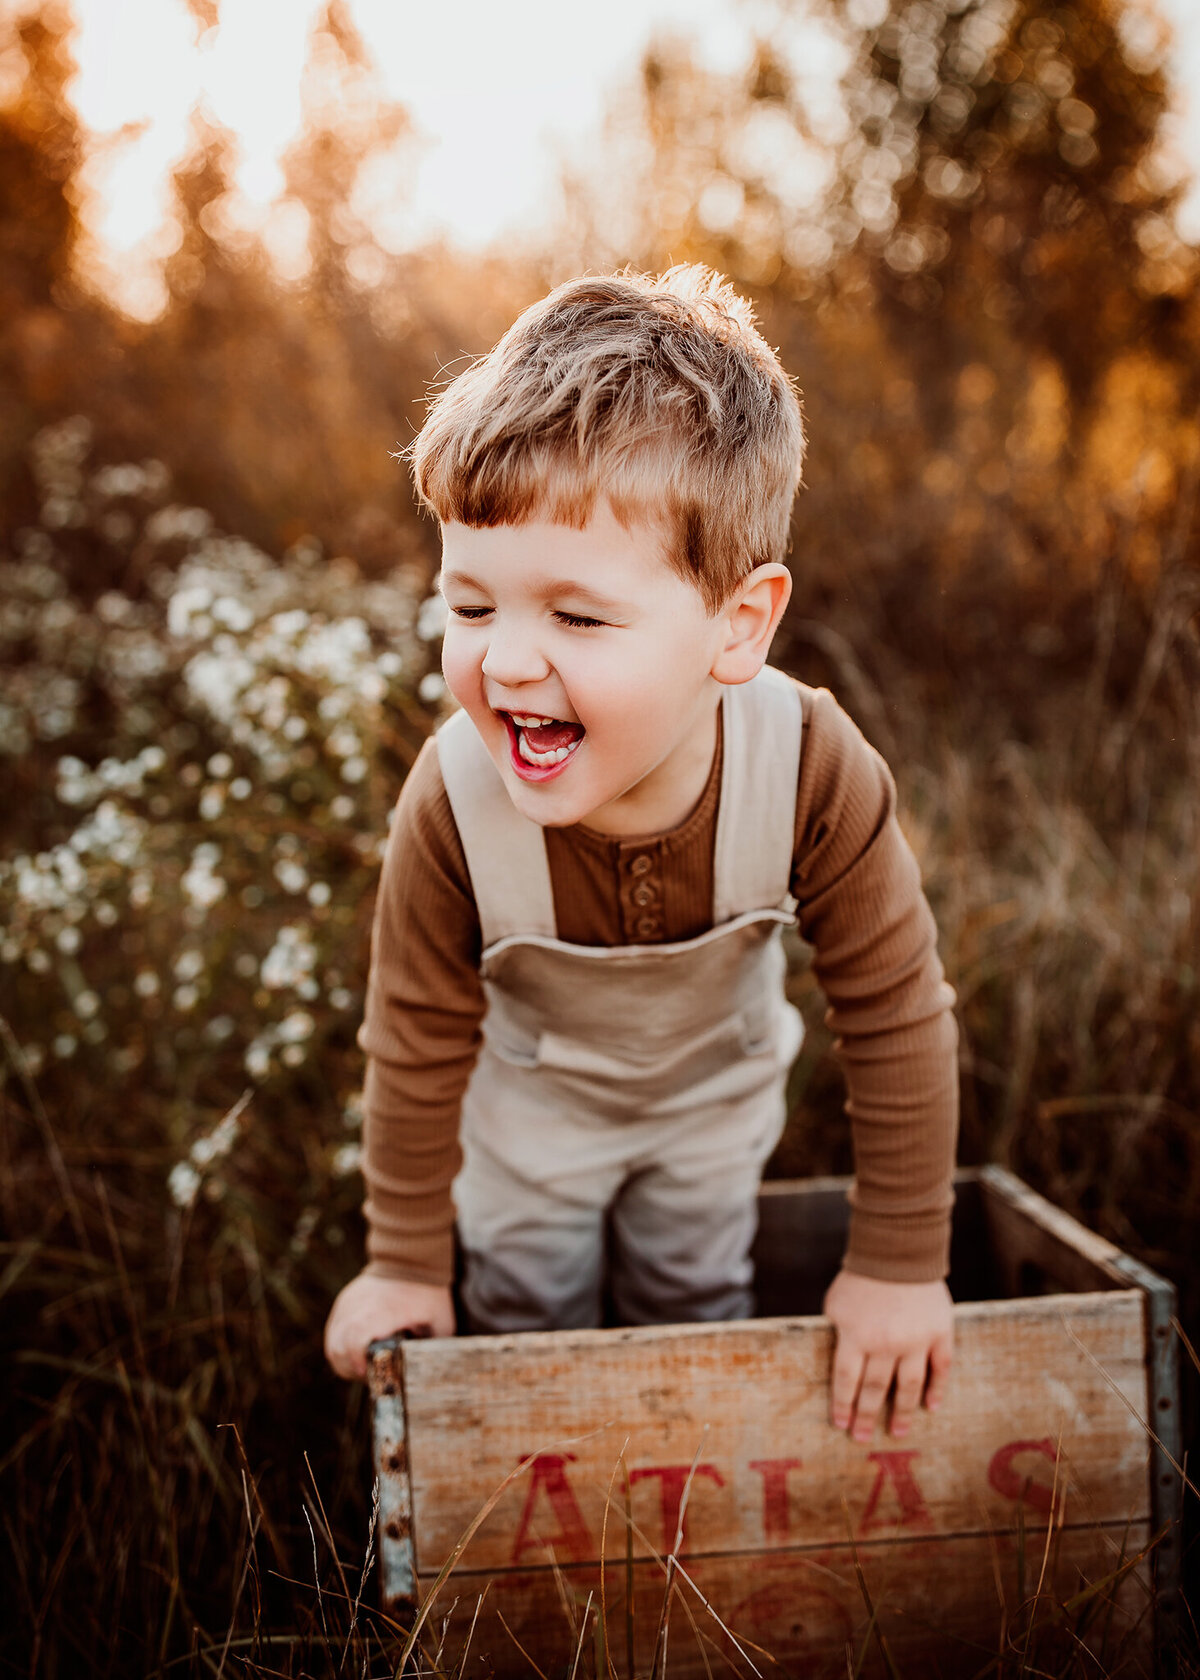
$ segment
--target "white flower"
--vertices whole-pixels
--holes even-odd
[[[133,989],[137,995],[143,998],[148,998],[157,994],[160,988],[159,977],[152,970],[142,969],[135,977],[133,981]]]
[[[211,531],[213,523],[212,517],[205,509],[185,507],[172,504],[160,509],[150,517],[144,528],[144,533],[151,542],[161,542],[178,539],[190,542],[199,542]]]
[[[308,890],[307,897],[309,902],[316,907],[322,907],[328,904],[331,898],[331,889],[328,883],[319,881],[313,883]]]
[[[351,684],[358,666],[370,657],[370,640],[367,626],[361,618],[350,617],[313,627],[296,650],[296,668],[311,677],[325,679],[333,685]]]
[[[357,784],[364,780],[368,774],[369,768],[367,760],[361,756],[352,756],[343,762],[340,773],[342,780],[352,784]]]
[[[209,843],[203,843],[194,849],[190,865],[181,878],[181,886],[192,907],[202,912],[206,911],[221,899],[227,890],[224,879],[214,874],[214,866],[220,855],[219,849]]]
[[[331,1165],[333,1176],[337,1178],[347,1177],[360,1169],[362,1157],[361,1145],[352,1142],[340,1145],[334,1153]]]
[[[215,621],[234,632],[244,632],[254,624],[254,614],[243,602],[232,596],[221,596],[214,601],[211,611]]]
[[[197,618],[204,617],[207,624],[207,614],[213,599],[211,590],[202,583],[178,588],[168,601],[167,624],[169,633],[179,639],[195,633],[194,622]]]
[[[102,466],[93,476],[91,482],[93,490],[99,495],[113,498],[139,496],[145,488],[145,476],[141,467],[132,462]]]
[[[362,742],[356,730],[348,724],[343,723],[333,730],[327,738],[327,748],[336,757],[349,758],[362,752]]]
[[[279,1042],[286,1043],[301,1042],[312,1036],[315,1026],[314,1018],[307,1011],[297,1010],[292,1012],[278,1025],[277,1034]]]
[[[100,1007],[100,999],[94,991],[88,990],[82,990],[74,997],[74,1009],[77,1016],[83,1020],[89,1020],[96,1015]]]
[[[270,1072],[270,1041],[260,1037],[252,1041],[248,1047],[244,1059],[244,1065],[248,1073],[255,1079],[265,1078]]]
[[[209,775],[216,779],[220,780],[228,777],[233,768],[233,761],[229,754],[224,752],[217,752],[212,755],[207,762],[206,768]]]
[[[198,948],[193,947],[182,952],[173,964],[173,972],[176,978],[183,982],[195,980],[204,970],[204,956]]]
[[[169,1193],[177,1206],[186,1209],[193,1205],[201,1183],[200,1175],[188,1161],[180,1161],[172,1168],[167,1181]]]
[[[197,1167],[203,1167],[209,1165],[218,1154],[218,1147],[214,1138],[210,1135],[204,1135],[194,1142],[189,1152],[190,1161]]]
[[[229,652],[203,652],[195,655],[184,669],[185,684],[192,698],[207,709],[214,718],[221,722],[232,721],[241,695],[255,681],[256,669],[251,659],[241,651]]]
[[[76,927],[68,926],[60,930],[55,940],[58,949],[66,955],[72,955],[79,951],[81,943],[81,937]]]
[[[416,626],[416,633],[419,639],[428,642],[436,641],[444,635],[448,616],[448,610],[444,598],[439,594],[434,594],[423,601],[418,610]]]
[[[274,866],[275,877],[286,892],[297,894],[304,890],[309,881],[308,873],[302,865],[293,859],[284,858],[277,861]]]
[[[296,925],[285,925],[279,932],[260,969],[260,978],[264,987],[270,990],[293,988],[308,977],[316,963],[317,953],[305,927]]]
[[[434,703],[444,698],[446,687],[444,679],[440,672],[433,671],[423,676],[418,686],[418,696],[425,703]]]
[[[275,636],[286,639],[293,639],[304,631],[309,623],[309,614],[303,610],[295,609],[290,611],[275,614],[268,622],[267,627]]]

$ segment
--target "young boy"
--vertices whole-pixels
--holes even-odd
[[[418,493],[442,525],[446,682],[462,708],[424,749],[402,791],[383,869],[362,1044],[368,1056],[364,1164],[370,1264],[337,1297],[326,1332],[327,1357],[342,1376],[363,1376],[368,1342],[410,1326],[450,1336],[454,1210],[465,1259],[462,1299],[472,1329],[494,1331],[597,1325],[604,1288],[624,1323],[725,1319],[752,1313],[750,1250],[760,1172],[784,1125],[784,1084],[802,1029],[784,994],[780,929],[795,918],[813,947],[848,1083],[857,1167],[848,1251],[825,1302],[838,1334],[830,1403],[833,1425],[868,1440],[892,1392],[892,1434],[907,1434],[915,1406],[939,1404],[951,1356],[951,1310],[945,1283],[957,1102],[956,1031],[916,865],[898,829],[888,770],[827,692],[808,689],[764,665],[791,587],[783,558],[804,446],[798,398],[742,299],[711,273],[692,266],[654,277],[576,279],[525,312],[494,349],[437,397],[412,451]]]

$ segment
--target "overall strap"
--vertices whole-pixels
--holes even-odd
[[[798,686],[781,672],[767,666],[749,683],[724,688],[721,700],[724,744],[722,776],[714,858],[714,923],[718,925],[750,910],[793,906],[790,894],[802,725]]]
[[[522,816],[512,804],[481,737],[465,712],[459,711],[438,729],[435,739],[443,781],[466,858],[480,922],[483,950],[511,934],[557,935],[552,892],[543,828]]]

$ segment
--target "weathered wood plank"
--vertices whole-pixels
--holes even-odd
[[[1022,1494],[1033,1511],[1047,1510],[1056,1476],[1069,1524],[1143,1521],[1148,1515],[1147,1440],[1130,1411],[1146,1416],[1143,1298],[1131,1291],[958,1306],[956,1365],[947,1403],[935,1419],[922,1414],[903,1443],[879,1433],[865,1448],[834,1432],[826,1421],[832,1330],[822,1319],[790,1319],[410,1343],[403,1348],[418,1571],[435,1572],[491,1494],[524,1457],[538,1455],[498,1502],[468,1548],[469,1567],[491,1573],[545,1563],[596,1561],[607,1492],[623,1450],[641,1555],[671,1548],[685,1481],[693,1464],[683,1551],[689,1556],[841,1544],[849,1531],[859,1540],[974,1534],[1008,1526]]]
[[[1022,1544],[1013,1532],[964,1538],[907,1540],[857,1547],[861,1584],[850,1546],[693,1560],[685,1566],[693,1586],[678,1581],[670,1615],[666,1672],[675,1680],[698,1680],[707,1673],[701,1644],[714,1674],[752,1675],[751,1665],[721,1630],[722,1621],[764,1675],[803,1675],[806,1680],[843,1680],[867,1645],[864,1676],[884,1675],[864,1588],[899,1673],[925,1680],[966,1680],[979,1674],[1005,1641],[1020,1648],[1033,1626],[1030,1672],[1052,1672],[1052,1653],[1072,1646],[1078,1632],[1106,1657],[1102,1669],[1134,1680],[1152,1674],[1148,1566],[1134,1562],[1148,1542],[1147,1526],[1052,1530],[1048,1546],[1045,1525],[1028,1528]],[[564,1674],[571,1665],[589,1592],[596,1613],[601,1603],[600,1566],[565,1565],[556,1576],[549,1570],[521,1571],[490,1578],[485,1572],[457,1572],[446,1582],[428,1620],[436,1644],[445,1631],[444,1667],[457,1660],[485,1586],[487,1590],[471,1641],[471,1665],[503,1675],[531,1674],[513,1638],[547,1674]],[[645,1560],[633,1566],[634,1672],[650,1674],[666,1587],[663,1567]],[[603,1600],[617,1673],[626,1674],[626,1572],[619,1524],[610,1534]],[[1086,1586],[1116,1574],[1124,1563],[1133,1565],[1123,1577],[1062,1617],[1057,1608]],[[589,1619],[580,1674],[595,1674],[594,1619]]]
[[[982,1198],[983,1229],[979,1235],[990,1253],[998,1275],[998,1296],[1012,1298],[1054,1293],[1126,1288],[1131,1280],[1120,1271],[1121,1250],[1042,1198],[1013,1175],[997,1167],[987,1167],[978,1174]]]

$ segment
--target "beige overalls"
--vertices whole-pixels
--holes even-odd
[[[760,1172],[783,1127],[785,1078],[802,1039],[802,1023],[784,997],[781,929],[793,919],[790,884],[801,733],[799,691],[783,674],[767,668],[750,683],[722,690],[723,766],[715,844],[713,928],[677,943],[590,948],[558,940],[543,829],[517,813],[481,740],[465,713],[455,714],[436,736],[441,771],[469,869],[481,926],[481,974],[487,1003],[482,1049],[461,1108],[464,1165],[453,1187],[466,1262],[463,1297],[473,1329],[502,1331],[598,1325],[606,1276],[617,1318],[632,1323],[735,1318],[753,1312],[750,1253]]]

